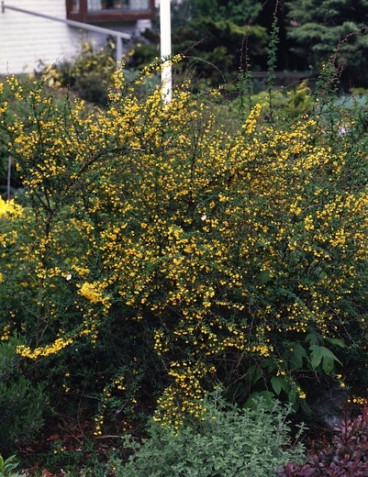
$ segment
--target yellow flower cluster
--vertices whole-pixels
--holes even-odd
[[[258,123],[259,118],[261,114],[261,106],[260,104],[256,104],[250,112],[243,126],[242,127],[245,133],[247,134],[251,134],[254,132],[256,127]]]
[[[79,293],[93,304],[99,303],[103,303],[106,301],[106,297],[104,297],[100,289],[98,288],[99,284],[95,282],[96,283],[90,283],[87,282],[83,283],[80,289]]]
[[[69,338],[57,338],[54,343],[44,346],[36,348],[32,351],[30,347],[23,345],[19,345],[16,350],[19,355],[25,358],[28,358],[34,360],[40,357],[45,357],[56,354],[61,350],[73,343],[73,339]]]
[[[11,327],[10,325],[5,325],[2,330],[2,333],[0,339],[2,341],[8,341],[10,337]]]
[[[22,215],[23,211],[22,207],[18,204],[16,204],[14,200],[5,201],[0,196],[0,218],[3,217],[16,217]]]
[[[206,369],[204,365],[200,366],[196,363],[192,364],[185,362],[181,363],[177,362],[172,362],[168,374],[173,380],[173,385],[166,388],[162,396],[158,401],[158,406],[154,418],[155,422],[160,422],[164,425],[171,425],[176,431],[181,427],[188,415],[200,420],[204,420],[205,406],[203,405],[204,395],[204,391],[200,383],[201,379],[206,375],[215,371],[213,366]]]

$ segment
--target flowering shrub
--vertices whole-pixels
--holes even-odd
[[[17,349],[20,356],[42,370],[56,397],[71,402],[78,397],[86,406],[98,395],[99,403],[95,434],[102,433],[104,419],[111,418],[127,427],[126,416],[155,407],[155,420],[179,426],[187,415],[202,418],[204,409],[200,403],[206,391],[220,384],[236,399],[244,402],[254,390],[286,396],[295,404],[308,398],[310,380],[329,376],[345,386],[344,377],[349,362],[350,385],[355,386],[353,370],[368,364],[361,350],[366,348],[367,301],[367,140],[362,122],[351,119],[348,133],[338,136],[339,116],[309,115],[294,121],[262,122],[260,105],[255,106],[238,132],[215,128],[211,114],[182,87],[169,105],[162,104],[159,89],[140,101],[125,82],[123,72],[116,72],[107,110],[87,109],[82,101],[67,101],[61,106],[36,83],[26,94],[13,78],[8,79],[15,96],[30,112],[24,121],[13,117],[1,101],[1,128],[7,133],[10,152],[16,160],[27,192],[21,216],[0,217],[7,231],[0,254],[0,301],[5,304],[0,311],[2,333],[20,333],[26,342]],[[147,67],[138,83],[151,73]]]

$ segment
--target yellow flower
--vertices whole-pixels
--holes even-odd
[[[100,290],[98,290],[96,285],[95,283],[91,283],[85,282],[80,289],[79,293],[86,298],[92,303],[95,303],[104,302],[105,300]]]
[[[21,206],[15,203],[13,199],[8,201],[4,201],[0,196],[0,217],[16,217],[22,215],[23,210]]]

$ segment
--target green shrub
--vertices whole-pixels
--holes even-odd
[[[51,66],[47,66],[42,69],[42,74],[46,78],[49,85],[68,88],[75,92],[82,98],[88,101],[102,106],[106,105],[108,98],[108,89],[111,85],[111,77],[116,67],[116,61],[114,57],[114,44],[108,44],[104,47],[96,51],[90,43],[84,41],[79,55],[71,61],[65,61],[61,63],[57,63]]]
[[[0,413],[1,417],[0,436],[0,452],[8,455],[23,446],[28,444],[34,440],[45,422],[43,418],[46,409],[48,400],[42,386],[34,384],[22,374],[19,365],[19,356],[16,355],[16,342],[10,341],[0,343]]]
[[[299,443],[295,447],[291,447],[290,428],[287,419],[291,409],[281,406],[277,401],[267,404],[263,401],[258,401],[253,408],[241,408],[226,405],[221,401],[210,400],[206,403],[207,409],[203,421],[193,423],[184,427],[177,433],[153,421],[148,429],[149,437],[138,446],[126,465],[117,469],[117,477],[192,477],[228,477],[232,476],[243,477],[263,477],[276,475],[276,469],[290,460],[299,462],[303,461],[303,448]]]

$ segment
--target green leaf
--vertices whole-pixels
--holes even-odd
[[[333,354],[331,350],[323,346],[315,345],[310,345],[311,353],[311,364],[313,369],[315,369],[321,365],[323,371],[327,374],[331,373],[333,370],[336,362],[342,365],[341,361]]]
[[[264,400],[266,404],[272,404],[275,398],[275,394],[271,391],[264,390],[266,391],[258,391],[251,393],[245,404],[245,406],[253,409],[256,409],[259,404],[258,403],[260,398]]]
[[[310,345],[318,345],[320,341],[320,337],[319,334],[315,333],[316,332],[312,332],[308,334],[305,339],[305,342],[310,343]]]
[[[257,364],[249,367],[247,374],[247,377],[252,385],[256,384],[263,375],[263,372],[261,368],[258,364]]]
[[[291,294],[292,293],[288,290],[284,288],[278,288],[277,290],[281,297],[282,296],[290,296]]]
[[[322,351],[320,346],[318,345],[312,345],[310,346],[311,352],[311,357],[310,357],[312,368],[315,369],[319,366],[322,360]]]
[[[344,341],[338,338],[337,338],[330,337],[326,338],[326,341],[341,348],[346,348],[346,345]]]
[[[258,365],[260,366],[264,369],[266,369],[268,373],[272,373],[272,371],[274,371],[278,369],[278,365],[276,361],[272,358],[266,358]]]
[[[312,417],[313,413],[311,408],[308,404],[305,399],[300,399],[299,402],[300,406],[303,411],[308,417]]]
[[[16,462],[16,457],[15,455],[11,456],[5,460],[4,459],[0,454],[0,477],[3,476],[11,475],[15,477],[19,474],[16,474],[16,475],[11,472],[16,469],[17,466],[18,468],[18,462]]]
[[[258,276],[260,284],[265,284],[271,280],[270,271],[266,270],[261,272],[260,271],[259,278]]]
[[[295,343],[294,345],[293,343],[293,350],[292,354],[290,358],[290,367],[293,369],[301,369],[303,366],[303,358],[307,358],[307,353],[303,346],[299,343]]]
[[[280,378],[275,376],[271,378],[271,384],[274,391],[277,396],[281,393],[282,389],[282,386],[280,382]]]
[[[298,393],[294,390],[292,389],[289,394],[288,397],[290,402],[292,406],[294,411],[297,411],[300,405],[301,400],[302,401],[299,397]]]
[[[273,376],[270,381],[271,381],[271,385],[274,391],[278,397],[282,390],[283,391],[288,395],[290,391],[290,387],[288,383],[284,377],[280,376]]]

